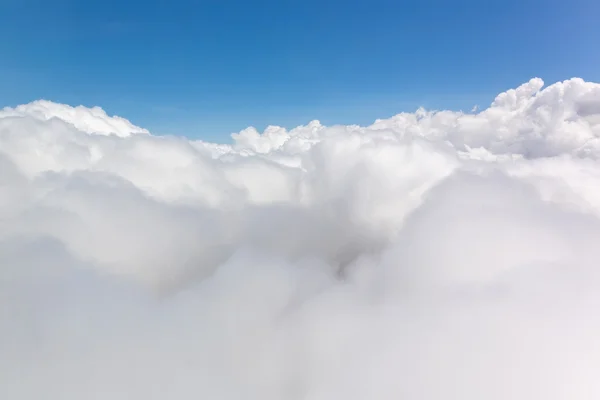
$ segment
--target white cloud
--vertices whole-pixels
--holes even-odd
[[[44,100],[38,100],[31,103],[14,108],[6,107],[0,111],[0,118],[15,117],[28,117],[40,121],[48,121],[55,118],[71,124],[80,131],[92,134],[99,134],[108,135],[112,134],[123,137],[141,133],[149,133],[147,130],[136,126],[126,119],[117,116],[109,117],[104,110],[99,107],[88,108],[83,106],[72,107],[68,105],[55,103]]]
[[[537,79],[498,96],[489,108],[467,114],[449,111],[404,113],[368,126],[324,126],[317,121],[291,130],[272,126],[261,135],[251,127],[234,136],[232,146],[154,136],[118,117],[109,117],[101,110],[39,102],[0,111],[0,397],[14,399],[310,399],[597,399],[600,395],[597,372],[600,367],[600,272],[597,265],[600,254],[600,85],[575,79],[543,88],[542,80]]]

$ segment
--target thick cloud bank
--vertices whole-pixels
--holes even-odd
[[[371,126],[322,126],[317,120],[289,131],[273,126],[260,135],[253,127],[234,135],[232,146],[156,136],[98,108],[71,107],[43,101],[0,111],[0,399],[122,399],[391,400],[600,399],[600,85],[575,79],[543,87],[543,81],[534,79],[518,88],[499,95],[490,107],[478,113],[420,110],[377,121]]]

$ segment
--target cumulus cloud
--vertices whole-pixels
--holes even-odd
[[[599,399],[597,372],[600,368],[600,268],[600,85],[576,79],[545,86],[539,78],[499,95],[488,108],[470,113],[422,110],[376,121],[370,126],[325,126],[316,120],[291,130],[271,126],[261,134],[252,127],[232,136],[232,145],[219,145],[177,137],[155,136],[121,118],[108,116],[99,108],[73,107],[42,101],[0,111],[0,398],[15,399],[308,399]]]
[[[117,116],[109,117],[104,110],[99,107],[88,108],[83,106],[72,107],[68,105],[56,103],[44,100],[40,100],[24,105],[20,105],[15,108],[6,107],[0,111],[0,118],[5,119],[9,117],[28,117],[35,120],[44,122],[49,121],[55,118],[62,121],[69,123],[82,132],[108,135],[113,134],[122,137],[126,137],[133,134],[144,133],[149,133],[147,130],[136,126],[127,120]]]

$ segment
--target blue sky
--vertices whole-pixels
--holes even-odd
[[[600,82],[600,23],[600,3],[595,0],[555,0],[451,1],[431,0],[417,1],[237,0],[192,1],[0,0],[0,106],[21,104],[40,98],[72,104],[98,105],[156,133],[170,133],[227,142],[230,134],[251,125],[261,129],[270,124],[292,127],[316,118],[327,124],[365,123],[403,111],[412,111],[421,105],[432,108],[470,109],[476,104],[486,107],[497,93],[539,76],[548,83],[576,76]]]

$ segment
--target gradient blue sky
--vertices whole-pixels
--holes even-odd
[[[596,0],[560,0],[446,1],[436,0],[416,1],[238,0],[192,1],[0,0],[0,106],[21,104],[40,98],[71,104],[98,105],[156,133],[170,133],[227,142],[230,134],[251,125],[261,129],[270,124],[292,127],[316,118],[327,124],[371,123],[374,119],[413,110],[421,105],[432,108],[470,109],[476,104],[486,107],[497,93],[539,76],[548,83],[576,76],[600,82],[600,3]]]

